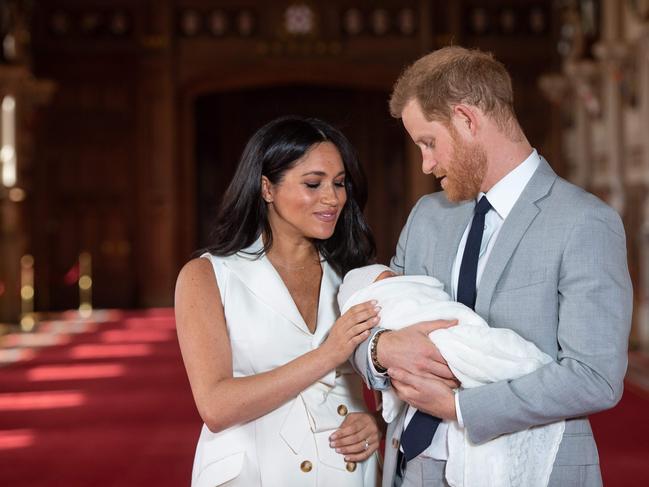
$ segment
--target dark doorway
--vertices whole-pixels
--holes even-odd
[[[210,94],[197,98],[195,106],[197,175],[196,179],[197,231],[197,247],[205,247],[217,207],[232,176],[247,139],[262,125],[279,116],[293,114],[322,118],[341,129],[357,149],[368,178],[369,198],[366,213],[376,237],[379,261],[386,262],[392,255],[401,228],[405,221],[405,173],[404,136],[398,122],[390,117],[387,107],[388,92],[308,86],[281,86]]]

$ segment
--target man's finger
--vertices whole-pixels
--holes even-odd
[[[398,368],[388,368],[388,374],[394,382],[395,380],[401,384],[410,387],[414,389],[418,389],[421,384],[422,380],[426,380],[426,378],[420,376]]]
[[[438,375],[428,372],[419,376],[424,379],[431,380],[435,380],[440,382],[453,389],[459,388],[461,384],[456,378],[450,379],[443,378]]]
[[[414,325],[413,326],[423,333],[427,334],[438,329],[444,329],[453,326],[457,325],[458,320],[455,319],[451,320],[438,320],[421,322]]]
[[[426,365],[423,372],[430,374],[435,377],[441,379],[447,379],[454,380],[455,376],[451,370],[447,365],[437,362],[433,361],[429,361]]]
[[[406,402],[411,403],[412,399],[417,394],[417,390],[408,385],[397,380],[395,380],[392,385],[399,398],[400,399]]]

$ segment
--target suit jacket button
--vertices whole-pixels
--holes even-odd
[[[338,406],[337,411],[340,416],[344,416],[347,415],[348,411],[347,407],[346,406],[341,404],[341,405]]]
[[[306,460],[302,462],[300,466],[301,470],[306,473],[310,472],[312,469],[312,464],[310,461]]]
[[[394,449],[398,449],[399,447],[399,440],[397,438],[393,438],[392,441],[392,446]]]
[[[357,464],[354,462],[348,462],[347,461],[346,466],[347,471],[352,472],[354,472],[356,469]]]

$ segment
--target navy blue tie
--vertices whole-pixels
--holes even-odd
[[[484,195],[475,207],[473,221],[470,228],[461,264],[458,283],[457,300],[473,309],[475,304],[476,296],[476,285],[477,267],[484,228],[485,214],[493,207]],[[424,412],[417,410],[401,436],[401,445],[403,449],[405,462],[409,461],[416,457],[428,447],[431,443],[437,428],[441,420]]]
[[[476,288],[477,268],[484,229],[485,215],[492,207],[487,199],[484,195],[475,207],[473,221],[470,228],[463,254],[458,281],[457,294],[457,301],[462,303],[472,309],[474,308],[477,294]]]

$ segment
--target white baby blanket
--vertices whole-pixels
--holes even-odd
[[[353,293],[341,308],[341,314],[354,305],[373,299],[377,300],[381,308],[381,328],[395,330],[418,322],[442,319],[458,319],[458,325],[447,329],[436,330],[429,335],[464,388],[470,388],[497,381],[514,379],[527,374],[552,361],[549,356],[511,330],[489,327],[485,321],[471,309],[458,302],[452,301],[437,279],[427,276],[398,276],[379,281]],[[449,454],[446,470],[446,479],[451,486],[481,487],[542,487],[547,486],[550,474],[565,427],[565,422],[561,421],[505,435],[479,445],[472,444],[466,433],[455,421],[449,424],[448,446]],[[387,423],[395,418],[403,404],[392,390],[383,391],[383,416]]]

